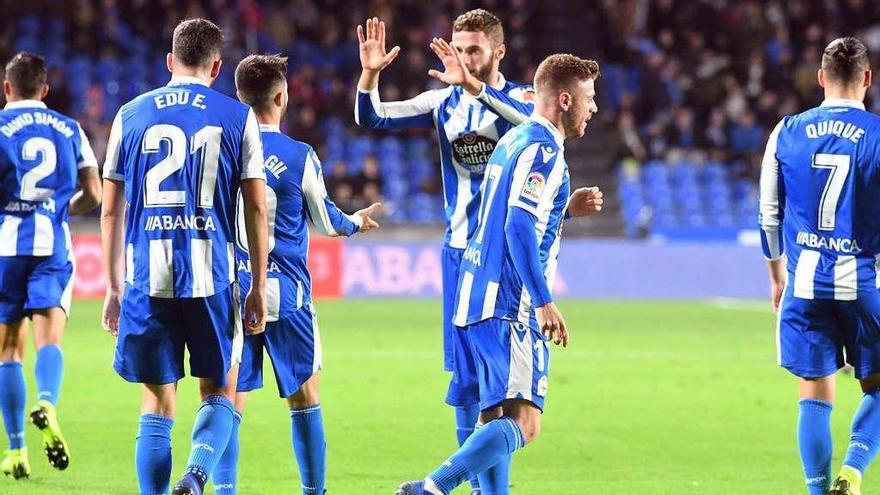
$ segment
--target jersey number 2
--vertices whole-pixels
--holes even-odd
[[[818,229],[825,231],[834,231],[836,222],[836,214],[840,197],[850,170],[851,159],[849,155],[818,153],[814,155],[812,168],[829,170],[830,173],[821,196],[819,207]]]
[[[38,182],[49,176],[56,170],[57,160],[57,152],[54,144],[51,140],[41,137],[34,137],[25,141],[21,151],[22,158],[29,161],[36,160],[42,155],[42,159],[35,167],[28,171],[21,177],[20,192],[19,196],[22,201],[43,201],[53,196],[54,190],[50,188],[37,187]]]

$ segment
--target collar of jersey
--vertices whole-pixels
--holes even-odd
[[[543,126],[549,130],[560,148],[560,149],[564,149],[564,137],[559,131],[554,124],[552,124],[549,120],[535,112],[530,117],[531,120]]]
[[[850,99],[839,99],[827,99],[822,102],[820,106],[823,107],[849,107],[858,109],[865,110],[865,106],[863,102],[858,101]]]
[[[260,123],[259,128],[261,132],[273,132],[280,133],[280,129],[278,125],[265,124],[261,124]]]
[[[491,87],[495,88],[493,89],[501,90],[505,87],[506,83],[506,79],[505,78],[501,72],[498,73],[498,78],[497,85]]]
[[[8,102],[3,109],[33,108],[48,108],[44,102],[37,100],[20,100],[15,102]]]
[[[166,86],[174,86],[181,85],[196,84],[208,87],[208,84],[202,80],[196,77],[188,76],[172,76],[172,77]]]

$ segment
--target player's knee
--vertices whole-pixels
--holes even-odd
[[[530,443],[537,438],[541,431],[540,419],[528,418],[519,418],[517,422],[522,432],[526,444]]]
[[[305,382],[292,396],[288,397],[287,401],[290,408],[299,409],[313,406],[319,404],[320,402],[319,382],[318,375],[315,375]]]

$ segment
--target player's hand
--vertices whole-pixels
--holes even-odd
[[[569,336],[566,324],[562,315],[554,303],[552,302],[543,306],[536,308],[536,316],[541,333],[549,340],[552,340],[555,344],[567,347]]]
[[[568,206],[568,213],[573,217],[582,217],[592,215],[602,210],[603,200],[603,192],[597,187],[593,186],[576,189],[569,199]]]
[[[119,295],[108,291],[104,301],[102,316],[102,326],[109,334],[115,337],[118,335],[120,310],[121,304]]]
[[[359,51],[362,68],[369,71],[380,71],[387,67],[397,56],[400,51],[400,46],[395,46],[387,53],[385,48],[386,34],[385,23],[374,17],[366,20],[366,27],[359,25],[357,27],[357,33],[359,44]]]
[[[254,290],[253,286],[246,297],[245,305],[244,324],[246,334],[251,335],[262,333],[265,329],[267,310],[265,295],[265,291]]]
[[[433,77],[449,85],[462,85],[472,76],[466,67],[458,51],[451,46],[448,42],[441,38],[433,38],[430,47],[438,57],[444,66],[444,72],[440,72],[436,70],[432,69],[428,71],[429,76]]]
[[[785,287],[785,283],[771,282],[771,302],[774,312],[778,314]]]
[[[381,211],[382,204],[377,202],[354,213],[362,219],[362,224],[358,232],[365,232],[379,228],[379,224],[373,218],[374,215]]]

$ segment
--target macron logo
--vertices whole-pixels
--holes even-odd
[[[819,485],[824,483],[827,478],[824,474],[820,476],[806,479],[806,484],[809,485]]]
[[[216,450],[211,446],[203,443],[196,443],[198,444],[193,444],[192,447],[194,449],[203,449],[208,451],[212,453]]]
[[[860,442],[853,442],[849,444],[850,449],[851,448],[857,448],[861,449],[865,451],[870,451],[870,447]]]
[[[553,151],[553,147],[547,146],[543,148],[544,164],[549,163],[549,161],[558,153],[555,151]]]

